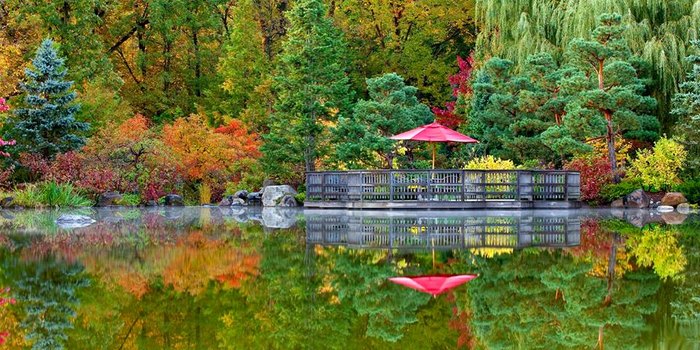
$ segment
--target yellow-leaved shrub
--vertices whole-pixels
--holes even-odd
[[[638,177],[646,188],[655,191],[671,189],[672,185],[680,182],[678,174],[682,169],[687,156],[687,152],[681,144],[669,138],[663,137],[656,142],[652,150],[647,149],[641,150],[637,153],[636,159],[631,160],[628,177]]]
[[[514,163],[510,160],[503,160],[499,158],[495,157],[491,155],[475,158],[469,161],[465,166],[465,170],[514,170],[516,167]]]

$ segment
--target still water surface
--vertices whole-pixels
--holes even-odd
[[[82,210],[68,212],[90,217],[96,221],[57,225],[55,220],[67,212],[45,211],[0,211],[0,291],[0,343],[0,349],[442,349],[466,348],[483,349],[594,349],[698,349],[700,343],[700,216],[629,211],[377,212],[228,209],[206,208],[181,208]],[[435,297],[387,281],[392,276],[478,274],[479,278]]]

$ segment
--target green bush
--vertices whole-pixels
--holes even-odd
[[[14,197],[16,205],[33,208],[42,207],[82,207],[94,205],[92,201],[83,196],[70,184],[58,184],[54,182],[47,182],[45,183],[35,184],[29,185],[22,189],[16,190],[10,195]]]
[[[697,179],[692,179],[684,182],[675,186],[673,190],[683,193],[686,198],[689,202],[694,203],[700,203],[700,178],[695,178]]]
[[[611,202],[615,200],[625,196],[629,194],[635,190],[642,188],[642,181],[637,178],[632,179],[626,179],[621,182],[617,184],[608,184],[604,186],[601,190],[599,195],[603,200],[607,202]]]
[[[140,195],[136,194],[123,194],[121,199],[115,201],[116,204],[122,206],[137,206],[141,203],[141,199]]]
[[[295,197],[296,201],[300,204],[304,204],[306,196],[306,194],[305,192],[301,192],[295,195]]]

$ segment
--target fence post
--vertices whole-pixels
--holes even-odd
[[[533,201],[533,175],[532,171],[518,171],[518,192],[519,200],[524,200]]]
[[[389,178],[390,194],[389,200],[393,202],[394,200],[394,189],[395,187],[394,174],[393,170],[389,170],[388,174]]]

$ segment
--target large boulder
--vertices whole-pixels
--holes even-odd
[[[661,205],[671,206],[675,207],[676,206],[683,203],[687,203],[688,202],[686,198],[682,193],[678,192],[667,192],[661,200]]]
[[[650,203],[651,199],[642,189],[639,189],[634,191],[626,196],[626,207],[629,208],[639,208],[637,209],[649,208]]]
[[[282,202],[285,197],[291,195],[293,198],[297,193],[295,189],[290,186],[286,185],[280,185],[278,186],[269,186],[265,187],[262,197],[262,204],[266,207],[281,206]]]
[[[164,200],[164,204],[167,206],[184,206],[184,201],[182,197],[176,194],[169,194],[165,196]]]
[[[101,194],[98,198],[96,206],[99,207],[103,207],[115,205],[117,201],[122,199],[122,195],[118,192],[114,191],[109,191]]]
[[[295,207],[299,206],[298,202],[297,201],[293,195],[288,194],[283,197],[282,198],[278,206],[283,207]]]

